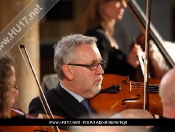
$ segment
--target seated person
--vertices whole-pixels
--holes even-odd
[[[18,96],[18,92],[16,84],[16,80],[14,67],[11,58],[5,55],[5,56],[0,59],[0,118],[10,118],[10,114],[11,108],[13,105],[17,96]]]
[[[174,82],[175,74],[175,68],[174,68],[170,70],[169,70],[163,77],[160,83],[159,88],[159,95],[162,101],[163,109],[163,117],[168,119],[175,119],[175,80]],[[168,125],[166,126],[154,126],[153,128],[149,129],[149,131],[147,132],[174,132],[175,130],[174,124],[173,126],[170,126],[170,124],[167,124],[166,121],[164,122]]]
[[[60,116],[64,118],[77,118],[81,117],[85,115],[89,118],[95,118],[94,112],[91,107],[89,103],[88,99],[92,98],[96,95],[101,91],[101,86],[104,72],[103,68],[104,62],[101,56],[96,44],[97,40],[95,37],[91,37],[85,36],[78,34],[73,35],[65,36],[55,45],[54,62],[54,67],[60,81],[57,86],[57,87],[46,92],[45,95],[51,110],[54,115]],[[29,114],[32,114],[36,116],[41,113],[45,113],[44,109],[40,100],[38,96],[30,102],[29,109]],[[136,112],[139,110],[132,110]]]

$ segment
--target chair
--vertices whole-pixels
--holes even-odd
[[[42,80],[43,87],[44,87],[47,92],[49,90],[56,87],[59,81],[57,74],[48,74],[44,75],[44,76]]]

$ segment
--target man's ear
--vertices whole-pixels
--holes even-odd
[[[66,78],[68,78],[70,80],[74,79],[73,78],[73,73],[72,68],[68,65],[63,65],[62,68],[64,75],[65,73]]]

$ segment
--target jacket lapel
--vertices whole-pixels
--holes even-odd
[[[60,82],[55,89],[56,91],[59,95],[60,96],[60,100],[62,100],[63,104],[69,108],[73,112],[78,116],[76,117],[80,117],[84,115],[88,115],[88,113],[86,109],[83,105],[79,103],[80,102],[69,93],[61,87]]]

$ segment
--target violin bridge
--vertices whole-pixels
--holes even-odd
[[[131,81],[129,82],[130,86],[129,88],[129,92],[131,95],[132,88]]]

